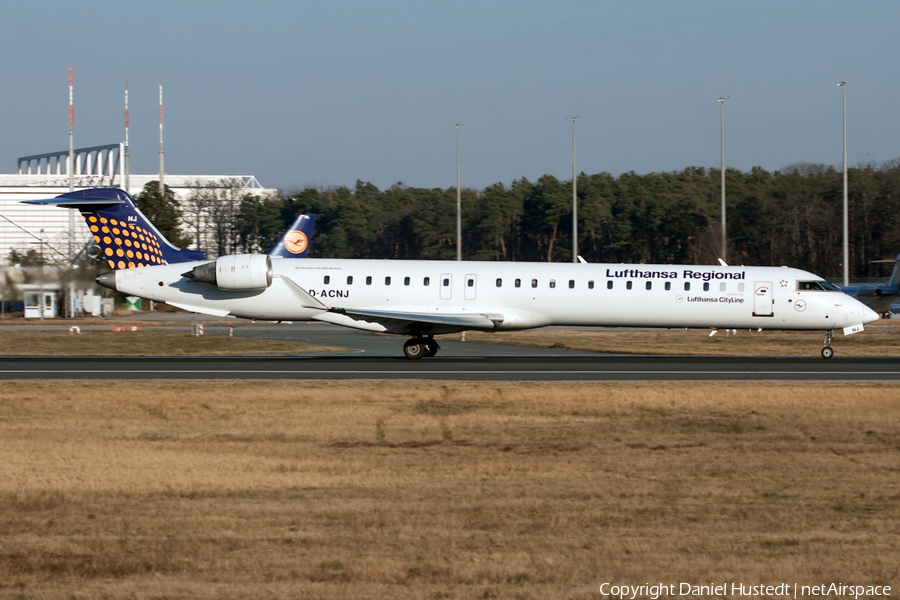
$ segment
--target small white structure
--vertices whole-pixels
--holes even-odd
[[[18,287],[23,294],[24,304],[24,318],[43,318],[48,319],[57,317],[58,310],[57,303],[57,299],[60,288],[59,284],[23,284]]]

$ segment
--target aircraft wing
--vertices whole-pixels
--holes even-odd
[[[342,315],[355,321],[379,324],[388,332],[393,333],[415,335],[449,333],[472,329],[483,330],[491,330],[504,321],[503,315],[474,313],[463,314],[429,313],[398,311],[354,309],[327,306],[289,278],[282,275],[281,279],[286,283],[303,307],[322,310],[324,314],[316,319],[331,322],[326,315],[331,314]],[[342,325],[350,325],[347,321],[342,323]]]
[[[330,312],[345,315],[354,320],[380,324],[389,332],[393,333],[416,334],[427,334],[456,332],[470,329],[491,330],[498,324],[503,321],[503,317],[499,315],[469,314],[439,314],[391,311],[367,310],[332,308]]]

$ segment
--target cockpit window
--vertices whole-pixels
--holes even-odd
[[[839,288],[825,281],[798,281],[798,291],[840,291]]]

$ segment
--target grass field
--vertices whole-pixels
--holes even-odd
[[[214,598],[600,598],[600,583],[833,582],[898,585],[900,538],[900,394],[896,385],[733,384],[537,384],[152,382],[18,383],[0,383],[0,599],[140,598]]]

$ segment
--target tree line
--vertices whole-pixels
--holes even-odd
[[[169,239],[194,242],[212,255],[269,251],[300,212],[318,214],[310,257],[326,258],[415,259],[456,259],[456,188],[411,188],[398,183],[385,190],[358,180],[355,187],[307,188],[268,198],[246,195],[238,200],[232,192],[218,201],[211,190],[198,190],[203,199],[178,203],[169,194],[166,202],[186,223],[198,223],[198,211],[207,210],[206,226],[175,226]],[[691,167],[680,171],[639,175],[631,171],[615,177],[608,173],[580,174],[577,181],[579,254],[589,262],[682,264],[715,264],[720,253],[720,170]],[[834,279],[842,273],[842,173],[827,165],[800,163],[772,173],[756,166],[748,172],[726,169],[728,264],[794,266]],[[462,190],[463,256],[465,260],[536,261],[572,262],[572,183],[546,174],[533,182],[523,178],[506,185],[498,182],[482,190]],[[880,165],[862,165],[849,170],[850,273],[855,278],[884,276],[893,266],[870,262],[900,254],[900,159]],[[159,195],[151,183],[136,199],[143,212],[150,197]]]

